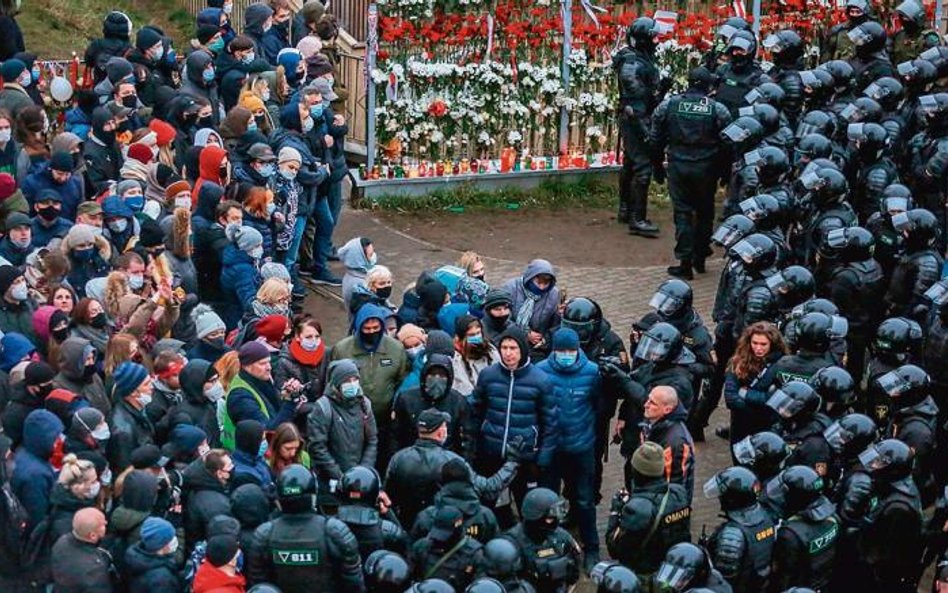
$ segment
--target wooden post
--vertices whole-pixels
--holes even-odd
[[[366,115],[367,119],[366,126],[366,137],[367,169],[371,170],[374,165],[376,154],[376,90],[372,75],[375,68],[378,49],[378,6],[373,3],[368,6],[367,21],[367,33],[365,63]]]

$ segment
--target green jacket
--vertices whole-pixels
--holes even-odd
[[[35,307],[31,301],[27,301],[21,304],[12,304],[1,298],[0,299],[0,330],[5,333],[18,332],[35,344],[37,343],[37,337],[33,329],[32,318]]]
[[[29,205],[21,190],[17,189],[14,193],[4,200],[0,202],[0,230],[5,230],[5,223],[8,216],[14,212],[20,212],[29,216]]]
[[[360,369],[360,382],[364,394],[371,402],[374,414],[377,420],[389,417],[392,401],[396,390],[410,370],[407,356],[400,342],[386,335],[382,336],[380,343],[374,352],[364,349],[359,340],[359,336],[356,334],[343,339],[332,348],[331,360],[351,359]]]

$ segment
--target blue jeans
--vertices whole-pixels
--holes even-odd
[[[326,202],[327,200],[332,219],[332,228],[334,230],[335,225],[339,222],[341,214],[342,202],[342,180],[330,183]],[[329,234],[331,248],[332,229]]]
[[[332,243],[332,232],[335,225],[335,219],[330,208],[329,201],[324,198],[317,198],[309,224],[314,228],[314,243],[312,251],[313,265],[313,271],[318,274],[330,272],[327,259],[331,253]]]
[[[298,263],[300,250],[307,222],[305,217],[298,217],[294,228],[293,237],[288,249],[285,254],[284,265],[290,272],[294,285],[299,287],[298,272]]]
[[[584,452],[570,453],[557,451],[554,456],[555,460],[552,469],[552,490],[559,492],[561,484],[565,483],[565,492],[567,493],[573,514],[577,522],[585,553],[599,553],[599,542],[596,521],[595,494],[595,482],[596,470],[594,449]]]

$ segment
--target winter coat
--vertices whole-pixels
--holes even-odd
[[[14,493],[23,505],[27,513],[30,528],[35,527],[48,515],[50,497],[56,473],[49,461],[56,441],[63,431],[63,424],[54,414],[45,410],[39,410],[28,415],[24,424],[23,443],[14,456],[15,466],[11,480],[11,486]]]
[[[480,373],[491,365],[500,361],[499,354],[495,346],[489,342],[485,342],[488,346],[488,356],[478,359],[472,359],[464,357],[461,353],[456,351],[453,356],[452,362],[453,370],[453,389],[466,397],[470,395],[476,385]]]
[[[476,431],[479,435],[477,450],[478,457],[503,460],[507,445],[513,437],[520,437],[524,442],[524,460],[534,461],[542,467],[550,467],[557,442],[556,398],[549,377],[530,362],[525,335],[517,328],[512,328],[502,335],[501,340],[509,338],[515,339],[520,347],[521,359],[519,366],[513,370],[509,370],[501,363],[495,363],[481,373],[476,386],[469,399],[473,410]]]
[[[4,298],[0,298],[0,331],[7,333],[15,332],[23,335],[35,344],[38,343],[38,339],[33,328],[32,320],[34,309],[33,303],[29,300],[19,303],[10,303]]]
[[[97,190],[104,188],[107,182],[120,179],[120,172],[123,159],[117,144],[106,146],[98,140],[94,132],[89,135],[83,149],[83,156],[86,167],[86,174],[91,186]]]
[[[70,251],[68,258],[70,262],[71,270],[66,278],[77,294],[81,298],[85,297],[85,286],[88,281],[94,278],[107,276],[113,269],[109,263],[112,253],[111,246],[105,237],[100,236],[95,238],[95,247],[89,260],[82,262],[76,260]]]
[[[324,392],[326,388],[327,372],[330,356],[328,348],[324,352],[321,361],[315,366],[305,365],[299,361],[287,350],[282,351],[276,364],[273,368],[274,385],[282,385],[292,377],[304,385],[309,383],[311,387],[305,392],[310,402],[316,401]]]
[[[156,444],[155,428],[143,410],[136,410],[127,401],[123,400],[115,403],[109,422],[111,433],[108,446],[110,465],[115,473],[119,474],[131,465],[131,452],[137,447],[147,444]]]
[[[224,294],[220,286],[223,252],[230,243],[226,237],[224,229],[219,223],[213,221],[205,226],[199,227],[197,223],[198,219],[196,216],[193,220],[195,231],[194,251],[192,256],[198,275],[198,293],[202,302],[213,305],[224,301]]]
[[[75,223],[70,219],[65,218],[61,216],[48,225],[43,222],[41,218],[37,216],[32,221],[31,227],[32,231],[32,247],[38,248],[47,247],[52,242],[57,239],[63,239]]]
[[[85,362],[87,354],[93,348],[90,342],[82,338],[68,338],[61,346],[59,352],[59,371],[53,380],[54,387],[68,390],[83,397],[94,407],[108,417],[112,409],[111,399],[106,393],[105,387],[100,376],[95,373],[89,380],[84,377]]]
[[[253,539],[253,534],[256,528],[270,519],[271,502],[266,493],[258,486],[254,484],[246,484],[233,489],[231,496],[231,514],[241,523],[240,544],[242,549],[249,550]]]
[[[539,369],[546,373],[553,386],[557,410],[558,440],[557,451],[568,453],[580,453],[592,451],[595,443],[595,428],[597,416],[597,403],[601,401],[601,383],[598,366],[590,361],[580,349],[576,361],[570,366],[563,367],[551,356],[537,365]]]
[[[435,516],[439,509],[449,506],[453,506],[460,510],[464,517],[464,524],[465,534],[485,544],[496,536],[499,531],[499,527],[496,517],[489,507],[482,505],[473,484],[465,482],[452,482],[444,485],[434,498],[434,504],[428,507],[418,515],[411,530],[411,539],[416,540],[427,536],[434,524]]]
[[[518,313],[530,297],[527,286],[537,275],[544,274],[553,277],[553,283],[534,303],[532,315],[527,323],[521,327],[525,331],[534,331],[543,335],[546,344],[550,344],[552,331],[559,326],[560,321],[558,311],[560,296],[559,290],[556,284],[556,277],[552,266],[547,260],[535,259],[528,264],[523,275],[506,282],[500,289],[511,295],[511,311],[510,320],[517,324]],[[532,347],[539,352],[546,352],[549,347]]]
[[[72,531],[72,523],[73,517],[77,511],[94,506],[96,499],[81,499],[77,497],[62,484],[57,483],[53,488],[50,494],[50,503],[49,516],[51,523],[50,541],[55,542],[62,536]]]
[[[62,537],[53,545],[51,555],[58,561],[51,563],[54,584],[53,589],[54,593],[112,593],[114,589],[110,572],[113,563],[110,554],[98,545],[79,540],[70,532]]]
[[[205,559],[201,564],[196,573],[192,586],[192,593],[245,593],[246,589],[246,579],[244,575],[239,573],[232,576],[224,572]]]
[[[351,302],[356,285],[365,286],[365,277],[372,265],[366,257],[361,242],[361,237],[355,237],[338,249],[338,255],[346,270],[342,283],[342,294],[346,309],[351,311]]]
[[[151,593],[178,593],[182,590],[183,582],[175,564],[175,554],[159,555],[146,551],[140,542],[126,550],[125,557],[125,571],[124,575],[130,591],[147,591]]]
[[[371,349],[363,344],[358,328],[356,333],[338,342],[332,350],[331,360],[351,359],[359,368],[361,384],[364,394],[372,403],[372,409],[377,419],[390,414],[392,400],[396,390],[408,371],[408,358],[401,343],[383,333],[377,347]],[[359,312],[356,319],[356,327],[360,328],[370,319],[377,319],[384,324],[384,320],[387,315],[386,310],[372,305],[365,305]]]
[[[16,247],[13,243],[8,235],[0,239],[0,258],[4,259],[12,265],[16,267],[23,267],[26,262],[26,258],[33,250],[34,246],[32,242],[25,248]]]
[[[5,61],[13,58],[16,53],[25,52],[24,38],[20,28],[13,15],[0,15],[0,61]]]
[[[34,105],[33,101],[24,89],[20,85],[13,82],[5,82],[0,90],[0,109],[9,113],[15,119],[24,108]]]
[[[216,405],[204,396],[204,383],[212,363],[206,360],[191,358],[189,353],[190,364],[185,366],[180,373],[179,377],[183,399],[168,415],[174,417],[178,414],[185,414],[190,419],[190,423],[202,429],[208,437],[208,443],[212,448],[220,446],[220,430],[216,415],[217,409]]]
[[[62,209],[59,213],[61,217],[70,220],[75,220],[78,205],[84,200],[84,196],[81,175],[73,174],[65,184],[59,184],[54,181],[50,172],[48,164],[43,164],[40,168],[26,177],[21,184],[21,189],[31,208],[35,208],[35,202],[43,190],[55,190],[62,199]]]
[[[296,410],[296,404],[291,400],[282,400],[272,382],[263,381],[252,376],[242,369],[237,377],[240,381],[232,381],[227,395],[226,404],[227,415],[235,427],[240,421],[250,419],[258,421],[268,430],[273,430],[282,423],[292,420]],[[247,388],[240,384],[245,383],[257,392],[259,399]]]
[[[275,497],[275,485],[268,465],[263,457],[253,454],[249,454],[239,449],[232,452],[232,459],[234,463],[234,468],[231,478],[231,487],[236,488],[245,484],[253,484],[259,487],[271,497]]]
[[[344,400],[333,389],[314,404],[307,421],[307,433],[308,449],[313,469],[321,480],[339,480],[344,472],[357,465],[375,467],[378,448],[378,431],[369,399],[363,396],[350,400]]]
[[[184,521],[188,542],[188,549],[192,548],[194,543],[207,539],[207,526],[213,518],[219,515],[231,516],[231,504],[228,495],[227,487],[205,469],[203,459],[198,459],[187,466],[183,472]]]
[[[3,434],[12,440],[11,448],[16,449],[22,442],[24,422],[31,411],[44,408],[44,398],[27,391],[25,382],[19,382],[11,387],[11,396],[8,404],[2,414],[2,420]]]
[[[243,226],[248,226],[253,228],[259,232],[263,238],[263,247],[265,256],[271,256],[274,252],[274,227],[271,219],[258,217],[244,210],[243,213]]]
[[[109,548],[113,555],[113,559],[120,570],[124,566],[125,552],[141,540],[141,527],[143,523],[151,514],[147,511],[140,511],[121,506],[117,506],[109,516],[108,527],[108,536],[112,539]]]
[[[225,302],[221,311],[223,320],[229,329],[235,328],[245,311],[249,309],[258,289],[262,283],[256,261],[232,243],[228,243],[224,250],[222,259],[221,286]]]
[[[684,486],[688,493],[690,501],[693,496],[694,484],[694,465],[695,461],[693,440],[685,424],[688,416],[687,411],[680,402],[678,407],[670,413],[657,421],[642,428],[641,441],[651,441],[660,444],[665,452],[665,477],[667,481]]]

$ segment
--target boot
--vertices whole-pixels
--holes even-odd
[[[629,223],[629,234],[652,238],[656,238],[659,233],[659,228],[650,221],[643,219],[637,219],[633,218]]]
[[[697,258],[693,263],[693,267],[695,272],[702,274],[706,273],[706,267],[704,258]]]
[[[630,184],[628,180],[627,175],[624,171],[620,171],[618,204],[617,221],[620,223],[628,223],[629,221]]]
[[[628,223],[629,219],[628,210],[628,206],[627,202],[620,197],[617,215],[617,221],[620,223]]]
[[[683,279],[690,280],[694,279],[691,262],[686,261],[682,261],[678,266],[669,266],[667,269],[667,273],[671,276]]]
[[[659,228],[646,218],[647,209],[648,189],[648,184],[635,183],[630,186],[630,211],[629,230],[630,234],[653,238],[657,236],[659,232]]]

